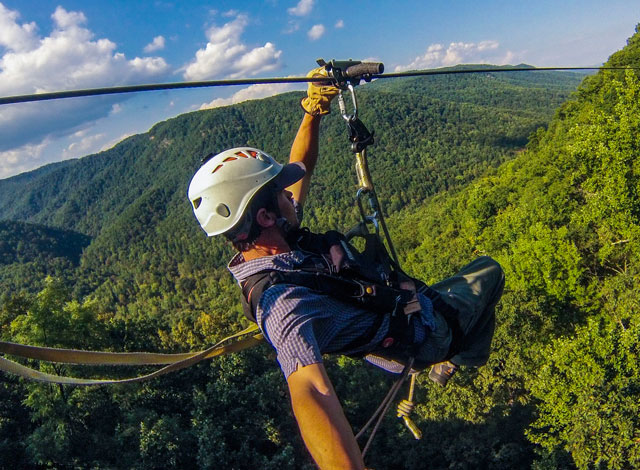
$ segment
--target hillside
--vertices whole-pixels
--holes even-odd
[[[430,275],[431,282],[454,270],[474,253],[487,253],[498,259],[506,271],[507,287],[501,303],[493,355],[488,367],[448,397],[428,388],[423,415],[428,423],[442,418],[479,420],[486,426],[506,426],[513,431],[521,428],[529,441],[537,444],[535,468],[637,468],[640,463],[638,448],[638,391],[640,387],[640,320],[637,293],[640,289],[640,164],[637,157],[640,146],[640,83],[637,70],[624,72],[602,72],[583,81],[576,98],[561,106],[547,131],[538,131],[523,154],[504,164],[490,176],[475,181],[457,194],[436,196],[424,206],[398,217],[398,223],[412,231],[396,233],[412,272]],[[626,48],[612,56],[608,64],[640,66],[640,36],[637,32]],[[486,443],[507,453],[511,459],[526,459],[525,445],[514,447],[498,433]],[[509,464],[509,468],[523,468],[524,460]],[[450,444],[451,453],[461,451],[460,445]]]
[[[74,270],[79,264],[83,249],[90,244],[90,238],[85,235],[74,232],[50,228],[22,222],[0,221],[0,290],[5,296],[10,293],[15,293],[25,288],[33,292],[42,289],[44,279],[48,276],[52,276],[65,279],[73,283]]]
[[[23,223],[17,222],[1,221],[0,226],[0,265],[7,265],[15,263],[26,263],[40,259],[46,260],[54,258],[65,257],[78,264],[83,248],[89,244],[89,238],[81,234]]]
[[[640,80],[632,71],[588,76],[574,95],[554,113],[553,109],[568,98],[574,75],[541,75],[552,87],[536,85],[536,74],[483,76],[448,80],[395,82],[387,88],[379,82],[361,88],[362,120],[375,130],[379,142],[371,151],[372,170],[382,199],[389,202],[392,229],[406,269],[433,283],[480,253],[496,256],[507,272],[507,288],[499,310],[494,352],[487,367],[462,371],[445,393],[421,377],[416,422],[425,434],[421,443],[409,438],[395,417],[388,416],[367,462],[374,468],[442,468],[632,468],[640,464],[637,444],[640,332],[637,295],[640,275],[640,170],[636,159],[640,145]],[[119,350],[143,349],[186,350],[209,344],[242,323],[236,289],[222,266],[230,250],[206,238],[198,230],[184,198],[185,187],[199,157],[211,149],[247,143],[270,150],[283,160],[299,119],[296,93],[231,107],[188,114],[155,126],[149,133],[132,137],[110,151],[34,175],[19,193],[13,179],[0,181],[0,218],[26,220],[85,233],[94,238],[83,253],[73,286],[50,280],[38,295],[13,296],[0,306],[0,335],[13,341]],[[269,348],[264,347],[200,365],[140,387],[66,389],[21,382],[9,377],[0,383],[0,463],[48,467],[139,468],[237,468],[292,469],[310,468],[286,401],[286,389]],[[323,157],[311,197],[310,226],[343,227],[353,218],[351,163],[340,118],[335,115],[326,120],[321,143]],[[368,418],[389,385],[389,376],[347,358],[326,361],[348,417],[357,428]],[[612,63],[640,65],[639,34],[611,59]],[[56,372],[76,372],[55,365]]]

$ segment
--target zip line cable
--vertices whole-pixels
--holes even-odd
[[[211,87],[289,83],[324,82],[331,83],[336,81],[332,78],[286,77],[275,77],[273,78],[237,79],[149,84],[73,90],[0,97],[0,105],[53,100],[68,98],[117,94],[178,89]],[[421,76],[510,72],[561,71],[613,70],[640,70],[638,67],[608,66],[606,67],[523,67],[501,68],[440,69],[432,69],[403,72],[375,74],[368,75],[366,81],[373,79],[399,78]]]

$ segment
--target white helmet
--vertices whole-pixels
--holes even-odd
[[[305,173],[304,165],[300,163],[281,165],[270,156],[257,148],[241,147],[226,150],[216,155],[210,155],[191,180],[188,191],[188,197],[192,204],[195,215],[204,231],[210,236],[221,234],[229,231],[241,222],[252,199],[258,190],[274,179],[277,187],[283,189],[301,179]]]

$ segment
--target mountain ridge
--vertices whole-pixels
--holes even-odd
[[[156,124],[146,133],[133,136],[104,152],[69,162],[64,162],[0,181],[0,219],[29,221],[79,231],[94,236],[99,232],[99,224],[95,217],[83,216],[75,222],[70,215],[79,209],[91,214],[91,200],[100,200],[102,192],[129,178],[129,190],[122,192],[121,201],[111,200],[112,207],[100,207],[100,213],[119,211],[141,194],[146,186],[126,176],[134,169],[151,184],[157,178],[152,171],[144,170],[143,166],[161,163],[164,169],[163,179],[176,170],[184,182],[196,166],[198,160],[212,149],[248,144],[265,148],[281,160],[285,159],[288,145],[292,141],[299,115],[290,111],[298,108],[295,103],[299,98],[299,93],[294,92],[259,101],[247,102],[235,106],[189,113]],[[370,108],[378,106],[382,109],[390,105],[382,102],[363,87],[361,103],[364,115],[383,138],[378,139],[386,148],[374,150],[379,153],[393,147],[394,136],[385,132]],[[257,134],[253,116],[259,113],[262,120],[264,113],[257,111],[263,107],[274,107],[280,119],[277,127],[260,125],[262,131]],[[437,106],[444,113],[453,104],[425,102],[421,109],[408,109],[401,113],[407,116],[411,113],[427,116],[424,106]],[[338,119],[324,119],[330,123],[324,132],[346,141]],[[421,84],[416,80],[410,92],[415,93],[418,88],[429,89],[429,85]],[[565,83],[565,95],[578,81],[574,79]],[[167,158],[173,158],[185,163],[185,154],[189,165],[172,164]],[[153,158],[153,152],[164,155],[162,162]],[[174,135],[171,126],[178,126],[183,130]],[[181,149],[172,148],[173,142],[181,142]],[[512,97],[503,97],[502,103],[513,102]],[[264,135],[278,135],[275,139],[263,139]],[[212,136],[212,129],[220,130],[220,135]],[[534,117],[539,125],[544,122],[540,117]],[[386,127],[391,128],[397,124],[392,121]],[[466,92],[463,85],[458,94]],[[519,106],[519,113],[526,110]],[[441,88],[436,86],[432,94]],[[331,150],[341,147],[334,145]],[[533,112],[532,117],[540,114]],[[186,130],[192,137],[185,135]]]

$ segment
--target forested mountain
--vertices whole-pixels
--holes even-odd
[[[75,232],[49,228],[22,222],[0,221],[0,292],[15,292],[22,288],[35,289],[40,290],[43,286],[42,282],[48,276],[53,276],[73,282],[74,268],[78,266],[83,249],[90,244],[90,237]]]
[[[640,289],[640,164],[637,157],[640,149],[640,82],[637,69],[624,72],[602,72],[585,80],[576,97],[562,106],[547,130],[540,130],[530,141],[526,151],[491,174],[470,184],[456,195],[439,195],[420,208],[399,217],[410,232],[397,231],[413,273],[431,273],[430,282],[455,269],[473,253],[491,254],[503,265],[508,280],[498,319],[495,348],[490,364],[453,394],[443,397],[436,391],[428,388],[424,416],[429,421],[464,418],[514,429],[526,429],[526,439],[541,446],[529,448],[537,453],[534,468],[637,468],[640,464],[638,407],[640,387],[640,323],[638,293]],[[613,55],[607,65],[640,67],[640,35],[636,32],[625,49]],[[518,458],[509,468],[523,468],[524,447],[504,444],[498,431],[490,442],[500,450],[498,457]],[[460,452],[459,443],[446,447]]]
[[[413,441],[395,418],[389,415],[370,453],[369,466],[379,468],[483,468],[631,468],[640,465],[638,409],[640,332],[637,294],[640,275],[640,168],[636,158],[640,145],[640,82],[636,71],[603,72],[585,79],[575,96],[568,96],[578,77],[572,74],[506,73],[371,83],[360,89],[361,120],[376,131],[377,143],[370,153],[372,171],[382,200],[387,202],[391,226],[406,269],[429,282],[445,277],[478,254],[489,254],[499,260],[507,274],[507,287],[498,312],[498,326],[490,363],[477,371],[463,370],[445,391],[420,378],[416,424],[424,431],[423,442]],[[299,121],[298,93],[178,116],[99,155],[51,166],[38,172],[0,181],[0,215],[1,219],[36,223],[84,234],[73,247],[86,247],[72,276],[51,278],[39,293],[5,293],[0,310],[0,334],[4,340],[88,349],[185,351],[211,343],[242,324],[237,291],[223,266],[231,251],[225,246],[204,236],[195,223],[184,194],[190,177],[205,153],[240,144],[256,145],[284,161]],[[143,385],[89,389],[43,386],[3,376],[0,385],[0,467],[311,469],[288,407],[285,385],[270,349],[264,346],[244,353],[225,357]],[[311,194],[307,223],[313,228],[346,228],[356,218],[352,203],[354,179],[342,121],[335,113],[324,120],[321,147],[322,158]],[[391,381],[387,375],[352,359],[328,359],[328,367],[349,419],[356,427],[365,422]],[[640,35],[634,35],[626,48],[610,58],[610,64],[640,66]],[[82,373],[76,368],[42,365],[42,369],[65,373]],[[37,232],[40,228],[18,224],[16,230]],[[17,243],[9,243],[7,251],[18,257]],[[95,370],[92,375],[115,374],[112,370]]]

